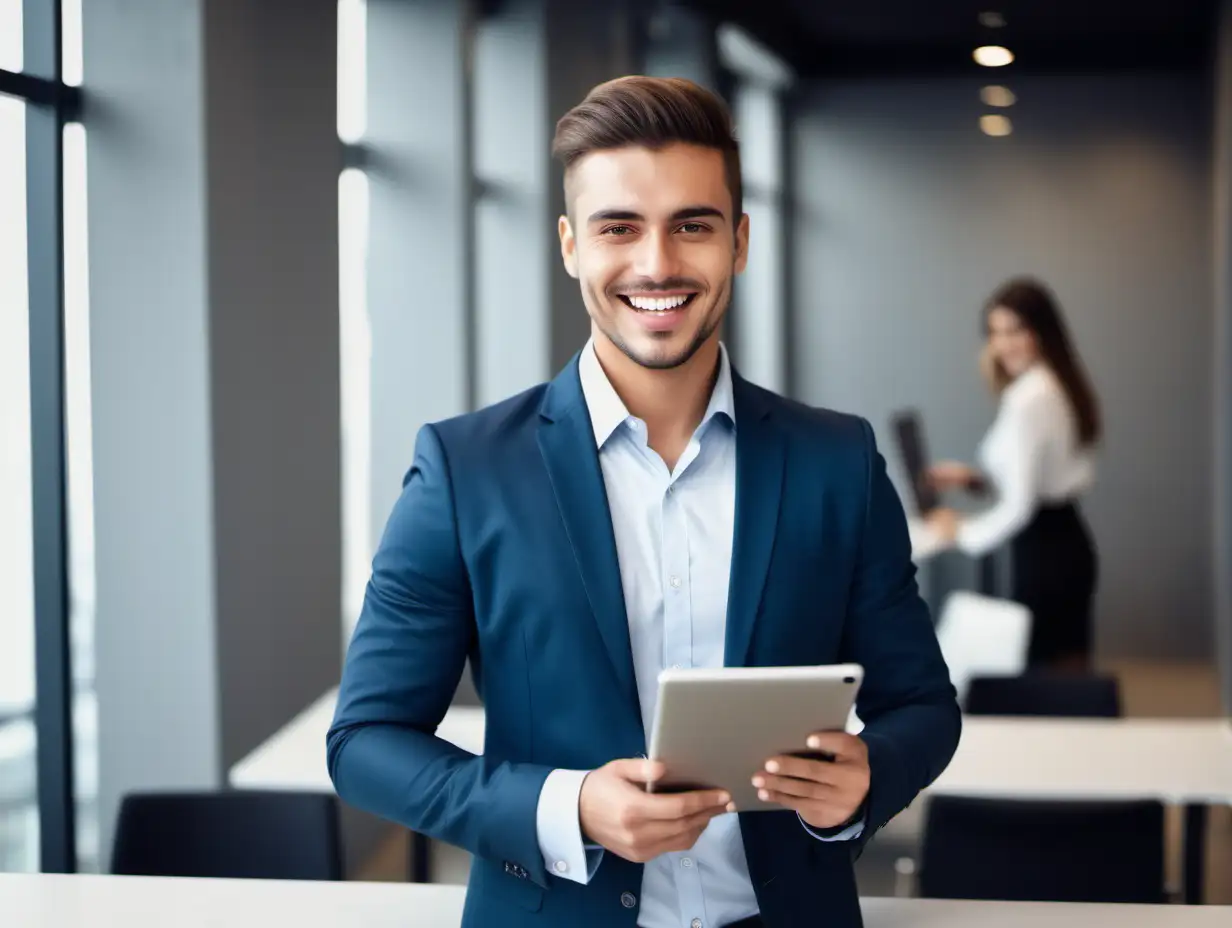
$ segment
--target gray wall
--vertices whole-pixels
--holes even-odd
[[[234,764],[336,681],[340,670],[341,550],[338,261],[338,176],[342,167],[336,127],[336,0],[215,0],[206,4],[205,67],[209,82],[206,113],[210,330],[218,626],[224,764]]]
[[[182,0],[152,5],[102,0],[84,5],[93,422],[101,839],[105,863],[118,798],[132,789],[217,787],[229,766],[338,680],[341,596],[337,268],[337,143],[333,116],[336,7],[332,0],[245,4],[235,0]]]
[[[95,647],[102,859],[107,861],[112,819],[122,792],[153,787],[205,788],[218,784],[222,770],[216,654],[212,508],[214,487],[211,447],[206,248],[207,235],[201,10],[198,0],[180,0],[137,9],[122,0],[84,4],[85,80],[90,83],[87,110],[90,318],[96,596]]]
[[[1104,560],[1096,645],[1103,656],[1208,658],[1212,640],[1212,310],[1209,207],[1211,155],[1207,85],[1198,77],[1122,76],[1016,79],[1015,134],[1005,140],[985,137],[977,129],[979,84],[970,80],[826,83],[804,93],[792,152],[798,173],[794,338],[797,392],[803,400],[861,413],[871,419],[892,462],[894,458],[886,418],[898,406],[922,409],[934,456],[970,459],[995,410],[977,375],[978,313],[985,297],[1003,278],[1023,272],[1039,275],[1056,288],[1105,406],[1107,434],[1100,481],[1086,506]]]
[[[368,0],[368,119],[364,144],[370,147],[370,221],[368,267],[368,306],[372,340],[371,369],[371,480],[373,541],[378,540],[412,461],[417,430],[426,422],[465,412],[470,401],[466,332],[470,307],[468,275],[470,161],[465,107],[466,27],[463,5],[432,0]]]

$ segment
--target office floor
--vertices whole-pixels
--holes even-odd
[[[1177,718],[1220,716],[1218,680],[1214,669],[1207,666],[1110,662],[1104,669],[1120,677],[1127,716]],[[901,859],[914,857],[919,839],[919,816],[909,809],[872,842],[857,865],[857,877],[863,896],[893,896],[903,880],[895,866]],[[1207,860],[1207,903],[1232,905],[1232,809],[1217,808],[1210,811]],[[367,862],[358,875],[360,879],[382,881],[405,880],[407,843],[401,835],[395,835]],[[434,849],[434,880],[445,883],[466,883],[470,857],[452,847],[437,845]],[[1169,884],[1179,885],[1180,817],[1172,815],[1169,822]]]

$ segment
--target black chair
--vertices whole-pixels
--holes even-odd
[[[337,798],[331,795],[299,792],[225,791],[209,793],[160,793],[128,795],[121,804],[113,846],[112,873],[126,875],[205,877],[336,881],[344,878]]]
[[[1114,677],[1099,675],[1033,673],[1022,676],[998,677],[974,677],[969,681],[964,708],[968,715],[983,715],[1116,718],[1122,715],[1122,707],[1118,681]]]
[[[1165,903],[1164,809],[1161,803],[1148,801],[1060,803],[1033,801],[1012,801],[942,796],[931,799],[924,836],[917,887],[919,896],[932,898],[1119,903]]]

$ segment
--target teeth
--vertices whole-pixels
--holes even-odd
[[[683,295],[663,298],[628,297],[629,301],[633,307],[640,310],[661,312],[678,308],[688,301],[689,296]]]

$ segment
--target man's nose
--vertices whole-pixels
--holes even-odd
[[[656,232],[647,235],[638,243],[634,269],[637,275],[656,281],[661,281],[677,275],[679,264],[675,241],[670,235]]]

